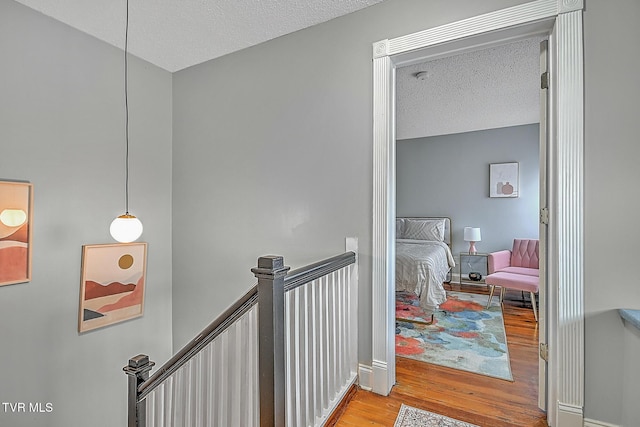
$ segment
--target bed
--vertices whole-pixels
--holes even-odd
[[[455,263],[450,249],[451,241],[451,222],[449,218],[441,217],[418,218],[414,217],[398,217],[396,221],[396,267],[395,271],[396,283],[396,291],[414,292],[419,299],[420,305],[427,315],[432,315],[446,299],[446,292],[443,285]]]

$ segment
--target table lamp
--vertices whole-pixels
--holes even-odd
[[[469,242],[470,246],[469,247],[469,253],[472,254],[478,253],[475,247],[475,243],[481,241],[481,233],[480,228],[474,227],[464,227],[464,240]]]

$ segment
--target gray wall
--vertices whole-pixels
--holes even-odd
[[[360,249],[359,356],[363,363],[371,363],[371,287],[372,173],[372,43],[523,2],[507,1],[467,2],[456,11],[446,1],[388,0],[375,6],[179,72],[174,74],[174,121],[173,194],[174,218],[188,217],[173,227],[174,309],[174,348],[178,349],[255,282],[250,270],[260,255],[278,253],[293,267],[343,251],[345,236],[358,236]]]
[[[637,80],[640,67],[640,56],[636,54],[640,31],[637,21],[640,16],[640,3],[636,0],[621,0],[616,2],[588,1],[584,18],[585,68],[585,249],[586,371],[586,415],[591,418],[629,427],[637,424],[638,418],[632,423],[621,424],[637,413],[640,378],[640,372],[624,370],[629,361],[639,361],[638,353],[625,346],[624,328],[615,308],[640,308],[640,280],[635,272],[637,261],[637,247],[640,237],[637,227],[640,204],[635,188],[640,181],[640,169],[637,164],[640,154],[638,108],[637,103],[640,98],[640,86]],[[623,395],[623,390],[635,390],[635,395]],[[628,338],[640,339],[637,334]]]
[[[361,267],[359,358],[364,363],[371,362],[371,275],[372,111],[371,43],[382,39],[391,38],[525,2],[521,1],[448,1],[387,0],[379,5],[174,74],[174,141],[176,148],[174,158],[174,215],[188,214],[189,220],[174,224],[174,347],[180,346],[254,282],[248,270],[263,253],[282,253],[292,265],[342,250],[344,235],[360,237]],[[586,347],[586,416],[596,420],[621,423],[623,364],[623,327],[613,308],[623,305],[640,307],[640,287],[623,266],[634,265],[632,249],[639,236],[629,233],[629,226],[636,223],[640,201],[617,190],[621,184],[639,182],[639,170],[634,164],[640,153],[635,102],[640,96],[635,73],[639,65],[635,45],[640,31],[635,23],[640,7],[635,0],[614,2],[588,1],[585,16],[585,93],[586,97],[585,146],[585,304],[587,312]]]
[[[512,127],[397,141],[396,147],[396,216],[449,216],[452,222],[452,248],[455,256],[462,251],[468,251],[469,244],[463,240],[463,230],[465,226],[481,227],[482,241],[475,245],[479,253],[511,248],[514,238],[538,238],[539,176],[539,124]],[[520,194],[518,198],[489,198],[489,163],[519,162],[519,174]]]
[[[0,288],[0,402],[52,403],[53,413],[12,413],[0,405],[0,425],[15,427],[119,426],[125,424],[127,380],[122,370],[129,357],[145,352],[161,363],[171,355],[171,243],[170,237],[171,133],[171,74],[132,58],[130,63],[131,157],[131,211],[142,219],[145,229],[142,239],[149,243],[146,305],[143,317],[82,334],[77,333],[82,244],[113,243],[108,230],[111,219],[124,212],[124,112],[122,51],[43,16],[15,2],[2,0],[0,9],[0,179],[29,180],[34,186],[33,281]]]
[[[175,347],[180,346],[253,283],[249,269],[259,254],[282,253],[293,266],[342,250],[345,235],[361,238],[360,358],[363,363],[371,362],[370,293],[372,121],[371,43],[517,4],[521,0],[451,1],[388,0],[368,9],[175,74],[173,81],[174,98],[173,215],[180,219],[173,223],[174,315]],[[3,149],[0,165],[1,178],[25,179],[35,183],[34,280],[30,283],[0,288],[0,363],[0,400],[53,402],[54,414],[13,416],[0,412],[0,425],[20,426],[119,425],[124,417],[125,381],[120,370],[129,356],[145,351],[160,362],[168,358],[171,320],[171,239],[169,235],[171,192],[171,75],[138,61],[131,62],[132,142],[132,171],[132,211],[145,222],[144,240],[149,242],[149,284],[144,318],[78,336],[76,331],[81,245],[111,241],[106,226],[121,211],[122,187],[113,178],[122,156],[121,52],[43,17],[9,0],[0,2],[0,143]],[[640,201],[620,185],[640,182],[637,107],[640,87],[637,83],[639,26],[640,4],[634,0],[588,1],[585,16],[585,198],[586,416],[617,425],[633,417],[632,402],[622,394],[637,380],[637,373],[622,370],[636,356],[621,321],[614,309],[621,306],[640,309],[640,286],[628,269],[634,265],[638,234],[628,231],[636,224]]]

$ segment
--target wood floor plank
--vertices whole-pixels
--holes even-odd
[[[505,327],[513,377],[513,382],[435,365],[400,357],[396,359],[396,383],[389,396],[384,397],[361,389],[357,391],[336,423],[336,427],[377,426],[393,426],[402,403],[484,427],[547,427],[546,414],[537,407],[538,375],[538,329],[528,297],[523,301],[519,292],[506,292],[503,311]],[[480,286],[447,284],[447,290],[488,294],[485,287]]]

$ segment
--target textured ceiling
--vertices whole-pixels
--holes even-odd
[[[379,0],[129,0],[129,52],[162,68],[172,72],[308,27],[321,23],[383,1]],[[33,9],[117,47],[124,48],[126,0],[15,0]]]
[[[487,49],[439,59],[397,69],[397,122],[396,139],[407,139],[534,123],[539,123],[539,43],[542,38],[533,38]],[[417,78],[416,74],[422,71],[427,73],[424,79]]]
[[[535,38],[404,67],[397,70],[397,140],[533,123],[539,122],[539,38]],[[174,72],[355,11],[379,3],[384,0],[129,0],[129,52],[168,71]],[[79,30],[120,48],[124,47],[126,0],[15,0],[29,7]],[[426,71],[426,77],[418,80],[416,73]]]

